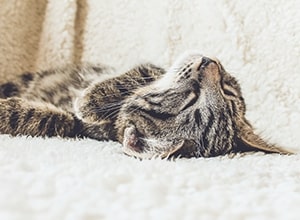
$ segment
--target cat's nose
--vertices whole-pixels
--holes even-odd
[[[218,82],[220,78],[220,70],[218,65],[216,61],[207,57],[202,57],[202,59],[197,69],[198,71],[194,72],[197,74],[199,80],[202,78],[206,78],[207,79],[214,82]],[[199,78],[200,75],[200,79]]]
[[[198,69],[207,67],[213,60],[209,59],[211,58],[206,57],[202,57],[201,63],[200,64],[198,68]]]

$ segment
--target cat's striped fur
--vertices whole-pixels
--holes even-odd
[[[233,152],[262,150],[262,151],[288,154],[289,152],[274,145],[267,143],[254,133],[251,126],[245,117],[245,105],[239,85],[235,79],[225,71],[220,62],[197,54],[191,54],[180,59],[166,72],[162,69],[150,64],[140,65],[117,77],[111,78],[112,69],[104,66],[95,66],[69,67],[36,73],[25,73],[14,81],[5,83],[0,86],[0,133],[15,135],[78,137],[88,137],[100,140],[115,140],[123,144],[123,149],[126,154],[142,158],[177,156],[190,157],[207,157],[221,155]]]

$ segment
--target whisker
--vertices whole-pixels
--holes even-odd
[[[121,105],[123,102],[123,100],[116,100],[118,101],[103,103],[105,104],[101,105],[93,106],[96,108],[100,108],[108,106],[112,106]]]
[[[106,95],[99,95],[100,98],[109,98],[113,97],[120,98],[120,94],[122,96],[128,96],[132,94],[134,92],[132,91],[122,91],[124,92],[110,94]]]
[[[104,117],[104,120],[115,117],[116,115],[119,111],[119,109],[117,109],[111,112],[111,113]],[[105,115],[105,114],[104,113],[104,115]]]
[[[133,113],[139,109],[142,109],[140,108],[142,107],[138,106],[137,107],[130,111],[128,114],[132,114]]]
[[[109,106],[93,107],[89,109],[100,113],[103,112],[107,112],[113,110],[119,109],[121,108],[121,104],[117,104],[115,105]]]

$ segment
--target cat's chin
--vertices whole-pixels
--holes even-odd
[[[185,145],[185,141],[184,140],[180,140],[176,141],[175,140],[171,141],[151,139],[140,137],[139,137],[135,127],[133,126],[129,126],[124,130],[124,134],[123,145],[122,149],[125,154],[142,159],[162,158],[162,159],[171,157]]]

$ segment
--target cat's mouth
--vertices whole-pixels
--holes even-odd
[[[193,142],[189,140],[167,140],[146,138],[141,135],[136,129],[133,125],[128,127],[124,131],[123,147],[122,149],[125,154],[139,158],[144,159],[160,158],[181,157],[191,157],[196,156],[195,154],[196,150],[195,146]]]

